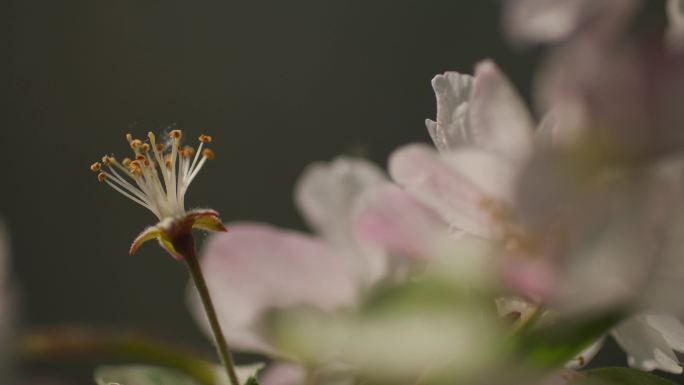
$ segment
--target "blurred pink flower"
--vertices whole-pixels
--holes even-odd
[[[364,160],[342,157],[330,162],[319,162],[309,165],[296,185],[295,199],[301,212],[317,234],[311,235],[257,223],[233,223],[230,232],[213,236],[208,241],[202,253],[202,265],[208,286],[215,301],[218,316],[228,339],[237,350],[257,352],[283,358],[293,358],[273,346],[262,329],[264,318],[270,310],[307,306],[312,306],[324,311],[330,311],[353,307],[364,291],[386,274],[386,256],[378,249],[371,249],[358,242],[352,230],[352,216],[358,200],[367,189],[386,182],[387,178],[380,169]],[[300,368],[289,364],[275,366],[263,376],[262,384],[278,384],[291,376],[294,382],[304,371]],[[197,321],[209,332],[200,304],[194,293],[190,293],[190,308]]]
[[[613,37],[621,32],[641,2],[640,0],[504,0],[503,20],[505,34],[515,43],[552,43],[564,40],[577,33],[598,33],[605,37]]]
[[[668,160],[655,164],[613,166],[585,158],[584,133],[568,133],[567,121],[558,121],[557,111],[550,107],[535,132],[529,112],[511,85],[490,61],[477,65],[475,78],[455,73],[439,74],[433,81],[437,99],[437,122],[427,121],[427,128],[441,154],[423,145],[409,145],[395,152],[390,159],[390,175],[410,196],[402,198],[404,207],[427,207],[451,226],[451,233],[464,237],[483,237],[499,244],[502,257],[502,277],[520,294],[566,311],[578,312],[630,303],[655,306],[675,299],[669,293],[684,282],[684,268],[673,254],[680,250],[682,208],[681,163],[677,160]],[[364,239],[394,251],[421,250],[419,256],[429,255],[430,245],[437,237],[422,236],[434,226],[419,225],[412,228],[399,208],[387,209],[387,202],[394,202],[386,187],[372,200],[378,204],[360,215],[359,231]],[[631,351],[632,345],[623,345],[633,359],[629,362],[644,362],[643,353],[654,347],[644,342],[640,351]],[[385,233],[368,231],[367,222],[380,221],[372,216],[382,211]],[[626,324],[614,329],[618,338],[635,336],[638,329],[624,329]],[[669,357],[677,346],[668,340],[669,345],[657,346]],[[586,362],[598,349],[591,346],[581,361]],[[392,223],[406,223],[392,237]],[[674,366],[662,363],[657,368],[676,371]],[[638,151],[653,151],[642,142]],[[679,338],[674,331],[668,338]],[[429,211],[421,217],[431,217]]]
[[[667,13],[669,24],[666,36],[666,42],[669,48],[677,51],[684,48],[684,0],[667,0]]]

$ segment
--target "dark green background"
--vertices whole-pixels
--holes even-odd
[[[123,154],[128,149],[123,136],[179,127],[192,137],[202,133],[214,135],[217,158],[202,171],[188,195],[188,204],[218,209],[225,220],[258,220],[301,229],[304,225],[292,203],[291,190],[300,171],[309,161],[330,159],[341,153],[365,155],[383,165],[391,150],[407,142],[429,140],[422,120],[434,116],[435,104],[429,80],[436,74],[450,69],[468,73],[477,61],[491,56],[526,94],[540,55],[536,51],[517,52],[509,48],[500,35],[498,2],[489,0],[225,1],[95,1],[5,0],[0,6],[3,51],[2,110],[0,117],[2,181],[0,191],[0,213],[9,224],[14,244],[13,270],[21,291],[21,317],[25,326],[76,324],[138,329],[210,352],[210,347],[185,310],[186,271],[152,244],[144,246],[136,257],[127,256],[128,243],[155,217],[95,180],[87,167],[105,153]],[[605,359],[622,362],[621,352]],[[74,374],[60,365],[49,369]],[[34,367],[36,374],[49,368]],[[89,374],[81,374],[85,384]]]

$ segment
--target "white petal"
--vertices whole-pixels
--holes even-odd
[[[369,255],[359,247],[352,231],[352,214],[353,208],[359,198],[366,190],[387,180],[385,174],[377,167],[366,160],[341,157],[331,162],[319,162],[313,163],[306,168],[296,185],[295,192],[295,200],[304,217],[312,228],[343,251],[347,255],[354,259],[360,276],[368,283],[374,282],[384,274],[385,268],[385,260],[380,256],[373,254]]]
[[[328,243],[296,232],[283,230],[262,224],[241,223],[232,225],[228,233],[218,233],[211,236],[202,254],[202,266],[209,289],[213,297],[218,315],[225,334],[233,346],[242,350],[257,351],[270,354],[276,353],[269,343],[259,332],[261,318],[267,310],[307,304],[328,311],[354,304],[357,294],[357,276],[348,263],[348,259],[333,250]],[[196,318],[209,334],[205,317],[193,286],[191,288],[191,308]]]
[[[433,149],[421,144],[415,144],[403,147],[394,152],[390,157],[389,166],[390,173],[393,179],[421,202],[434,210],[448,223],[458,229],[474,235],[490,235],[493,229],[490,217],[481,207],[482,203],[486,196],[474,183],[444,162]]]
[[[674,316],[662,314],[649,314],[645,316],[646,323],[662,335],[662,336],[673,349],[684,353],[684,326],[680,320]]]
[[[462,146],[472,144],[471,129],[469,121],[469,102],[474,78],[469,75],[460,74],[455,72],[448,72],[433,77],[432,84],[437,102],[437,121],[426,120],[426,125],[436,147],[441,151],[450,151]]]
[[[528,157],[532,150],[534,125],[527,106],[509,81],[500,71],[492,61],[488,60],[477,64],[470,106],[470,121],[472,128],[472,142],[478,147],[490,150],[510,160],[517,161]]]
[[[648,324],[642,316],[634,316],[613,329],[612,333],[617,342],[625,351],[628,355],[628,362],[630,366],[643,370],[649,371],[657,369],[673,373],[682,373],[682,368],[679,364],[676,356],[661,334]]]
[[[666,6],[669,25],[666,36],[666,42],[671,49],[680,50],[684,47],[684,0],[668,0]]]

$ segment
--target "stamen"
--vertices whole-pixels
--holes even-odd
[[[120,163],[112,156],[106,155],[102,157],[102,161],[94,163],[90,167],[93,172],[103,171],[96,176],[100,182],[104,182],[123,195],[153,212],[160,220],[172,216],[177,216],[185,214],[184,201],[184,196],[187,189],[207,160],[212,159],[216,156],[212,150],[203,148],[204,143],[212,142],[211,136],[205,135],[199,136],[199,146],[196,151],[192,146],[182,146],[180,142],[182,137],[182,130],[174,130],[169,133],[169,137],[172,141],[169,147],[161,143],[156,143],[156,137],[152,132],[148,133],[149,143],[134,138],[131,134],[127,134],[126,138],[135,155],[134,159],[124,158]]]

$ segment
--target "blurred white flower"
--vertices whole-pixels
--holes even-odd
[[[612,334],[618,343],[628,354],[628,362],[630,366],[647,371],[658,369],[664,371],[674,373],[682,373],[682,368],[677,357],[673,351],[684,352],[684,327],[678,319],[669,315],[657,314],[641,314],[628,319],[613,330]]]

